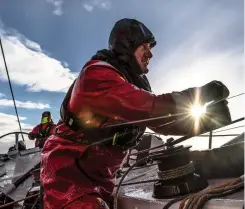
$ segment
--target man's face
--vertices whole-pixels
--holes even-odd
[[[45,113],[45,114],[42,115],[41,122],[42,124],[50,122],[50,115]]]
[[[134,55],[140,67],[143,74],[144,74],[148,73],[148,69],[147,67],[149,63],[149,61],[152,57],[153,56],[151,52],[151,48],[149,43],[145,43],[141,45],[135,50]]]

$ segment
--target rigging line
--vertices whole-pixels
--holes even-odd
[[[212,133],[212,137],[220,137],[233,136],[238,136],[241,134],[228,134],[214,135]],[[197,137],[208,137],[211,135],[206,135],[208,134],[204,135],[200,135]]]
[[[152,118],[150,118],[139,120],[122,123],[119,123],[106,126],[106,128],[119,126],[124,125],[134,124],[143,122],[152,121],[160,119],[173,117],[176,116],[186,115],[188,113],[179,113],[175,114],[171,114],[163,116],[156,117]],[[166,123],[169,124],[169,123],[170,122]]]
[[[180,116],[186,117],[190,113],[187,111],[182,113],[170,114],[166,115],[157,117],[144,119],[140,120],[138,120],[127,122],[120,123],[108,125],[106,126],[107,128],[111,127],[115,127],[125,125],[140,123],[149,121],[153,121],[161,119],[173,117]],[[234,98],[242,95],[245,94],[244,92],[227,98],[223,98],[219,100],[213,102],[208,105],[209,107],[215,104],[224,100],[226,100]],[[176,121],[168,122],[168,123],[161,125],[163,126],[168,125],[172,123],[177,123],[175,122],[180,121],[178,120]]]
[[[92,146],[100,144],[104,142],[106,142],[113,139],[113,137],[108,137],[110,138],[106,138],[99,141],[95,142],[88,146]],[[182,117],[175,121],[174,122],[176,123],[180,121],[181,119],[182,121],[184,117],[185,117],[187,116],[182,116]],[[121,136],[123,136],[125,133],[122,134],[119,134],[118,137]],[[160,147],[164,146],[166,145],[160,145]],[[151,135],[156,135],[154,134],[148,134]],[[131,133],[129,132],[131,131],[127,132],[126,133]],[[107,127],[109,126],[105,127],[105,128],[109,128]],[[165,123],[168,124],[170,123]],[[155,148],[157,148],[156,146]]]
[[[227,100],[240,96],[244,95],[245,93],[244,92],[233,96],[231,96],[227,98],[223,98],[219,100],[213,102],[209,105],[213,105],[217,103],[222,101]]]
[[[244,92],[239,94],[226,98],[228,99],[231,99],[245,94]]]
[[[225,131],[234,129],[244,127],[245,125],[240,125],[242,126],[238,126],[231,128],[222,130],[213,132],[214,133],[222,132]]]
[[[16,105],[13,91],[10,78],[8,70],[6,61],[3,48],[2,43],[2,41],[0,37],[0,42],[1,50],[3,58],[6,71],[8,79],[9,84],[12,97],[12,98],[14,105],[15,111],[17,118],[20,131],[21,133],[22,131],[22,130],[19,117]],[[22,132],[21,134],[23,142],[24,141],[24,137]]]
[[[174,114],[175,116],[178,115],[178,116],[182,115],[183,116],[179,118],[179,119],[172,122],[168,122],[160,126],[164,126],[168,125],[170,126],[182,121],[184,119],[187,117],[188,117],[189,113],[176,113],[178,114]],[[106,126],[105,128],[115,127],[116,126],[132,124],[136,123],[136,121],[131,121],[133,122],[120,123],[113,125]],[[138,120],[137,122],[142,121],[149,121],[161,118],[165,118],[173,116],[173,115],[166,115],[168,116],[164,115],[166,116],[162,116],[155,118],[146,119],[142,120]],[[91,146],[99,144],[107,141],[112,139],[112,137],[108,138],[107,138],[97,142],[93,143]],[[235,95],[229,98],[233,98],[241,95],[245,93],[243,93],[241,94]],[[208,106],[210,106],[216,104],[214,103],[213,103]],[[164,145],[166,144],[160,146],[160,147],[165,146],[167,145]],[[157,147],[153,148],[155,149],[159,147]],[[242,118],[238,119],[238,120],[242,120],[240,119]],[[135,154],[130,154],[133,155]],[[221,99],[220,101],[222,101]],[[233,122],[235,122],[234,120]],[[153,133],[152,135],[154,135]]]
[[[170,145],[174,145],[182,142],[190,138],[195,137],[195,135],[191,136],[190,135],[188,136],[184,136],[175,140],[171,142],[170,143],[166,142],[164,144],[157,146],[147,149],[146,149],[139,151],[136,153],[129,154],[128,156],[131,156],[147,152],[151,150],[158,149],[164,147],[165,147],[170,144]],[[226,125],[226,126],[242,121],[240,120],[244,120],[244,118],[240,118],[236,120],[231,122],[231,123]],[[213,131],[220,128],[216,128],[212,130],[209,131]],[[196,137],[199,137],[199,135],[196,135]],[[217,132],[212,132],[215,133]],[[160,150],[156,151],[157,152]]]

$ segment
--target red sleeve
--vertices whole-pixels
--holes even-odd
[[[139,120],[162,116],[175,113],[175,103],[170,94],[156,95],[144,90],[138,88],[128,82],[115,71],[104,67],[92,67],[94,66],[88,68],[85,72],[81,73],[74,87],[69,105],[69,109],[73,112],[79,114],[84,111],[87,111],[105,116],[109,118],[121,120],[126,122]],[[152,121],[145,122],[143,126],[154,126],[167,122],[160,119],[157,123]]]
[[[28,135],[28,136],[30,140],[34,140],[35,138],[33,135],[37,134],[39,129],[39,125],[35,126],[32,130]]]
[[[56,124],[53,124],[50,131],[50,134],[53,134],[55,130],[56,126]]]

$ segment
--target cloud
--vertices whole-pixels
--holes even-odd
[[[232,37],[227,37],[227,33],[237,24],[237,16],[229,11],[216,9],[212,6],[212,10],[206,12],[206,16],[202,17],[203,21],[202,25],[193,27],[188,29],[191,31],[183,41],[170,47],[160,56],[155,55],[154,60],[156,60],[149,74],[150,79],[154,90],[158,93],[165,92],[170,92],[176,90],[181,90],[193,86],[200,86],[212,80],[222,80],[230,89],[232,94],[241,93],[243,80],[243,43],[235,44],[227,47],[221,46],[232,40]],[[184,22],[190,19],[194,20],[193,12],[189,10],[189,15],[184,18],[187,20],[180,20]],[[181,19],[176,14],[176,21]],[[164,49],[164,45],[160,46],[165,50]],[[181,13],[182,18],[185,17]],[[216,18],[218,14],[220,18]],[[234,34],[237,36],[240,34]]]
[[[111,8],[111,1],[107,0],[85,0],[87,1],[83,1],[83,5],[84,9],[88,11],[89,12],[91,12],[96,8],[108,10]]]
[[[28,48],[38,52],[41,52],[42,51],[40,45],[34,42],[27,39],[23,38],[23,40],[25,44],[26,48],[27,46]]]
[[[63,63],[51,57],[44,53],[39,44],[27,39],[27,38],[20,34],[16,31],[11,29],[5,29],[0,23],[0,33],[2,36],[2,42],[9,71],[12,82],[19,85],[26,87],[26,90],[34,92],[44,91],[57,92],[66,92],[67,88],[71,85],[76,76],[70,70],[67,63]],[[7,81],[7,77],[3,61],[1,55],[0,62],[0,80]]]
[[[243,92],[244,73],[243,70],[243,43],[235,44],[228,46],[224,46],[227,42],[231,42],[233,38],[226,35],[232,27],[236,31],[234,27],[238,21],[236,14],[230,12],[225,10],[220,10],[212,8],[212,11],[207,12],[207,16],[202,19],[206,19],[200,27],[196,27],[192,29],[192,33],[188,34],[188,38],[173,46],[161,56],[158,59],[155,66],[151,69],[150,78],[153,88],[156,93],[177,91],[191,87],[203,85],[213,80],[221,80],[230,90],[230,95],[232,96]],[[236,108],[232,107],[232,115],[237,115],[237,110],[241,111],[241,104],[240,102],[235,105],[240,108]],[[192,15],[185,17],[188,19],[193,19]],[[236,36],[239,36],[239,30],[237,30]],[[220,18],[216,18],[218,14]]]
[[[91,12],[92,11],[94,7],[85,3],[84,2],[83,6],[85,9],[86,10],[89,12]]]
[[[19,127],[17,117],[14,115],[7,114],[5,113],[1,113],[0,111],[0,119],[1,117],[0,126],[0,136],[9,132],[18,131],[19,131]],[[20,122],[23,131],[32,129],[33,127],[33,125],[28,124],[21,122]],[[19,116],[20,121],[23,121],[27,119],[26,117]]]
[[[5,94],[0,92],[0,98],[3,98],[7,96]]]
[[[1,117],[0,126],[0,136],[1,136],[8,133],[16,131],[19,131],[19,127],[17,119],[18,118],[14,115],[13,115],[2,113],[0,111],[0,119]],[[6,153],[9,147],[14,145],[15,141],[15,135],[11,135],[1,138],[0,147],[0,154],[2,153]],[[27,132],[31,131],[34,126],[26,123],[21,122],[22,131]],[[23,135],[26,142],[26,145],[29,147],[34,147],[34,142],[29,140],[28,139],[27,135]],[[26,117],[21,117],[22,116],[19,117],[20,121],[25,121],[26,119]]]
[[[46,0],[47,2],[53,4],[54,8],[53,14],[59,16],[63,14],[62,6],[63,4],[63,0]]]
[[[221,81],[229,88],[231,96],[244,92],[244,85],[243,44],[243,31],[239,29],[244,26],[241,23],[243,18],[237,10],[226,8],[222,3],[222,9],[215,5],[210,5],[209,9],[202,6],[204,13],[200,13],[201,17],[197,14],[198,10],[195,6],[188,7],[188,12],[172,12],[173,16],[170,15],[169,19],[179,27],[184,23],[185,27],[177,29],[172,27],[172,31],[179,30],[179,33],[174,35],[168,40],[157,49],[162,55],[154,55],[154,66],[150,69],[149,78],[154,92],[158,94],[167,93],[174,91],[179,91],[196,86],[201,86],[213,80],[217,80]],[[243,106],[244,102],[244,94],[243,96],[228,100],[231,114],[233,120],[242,117],[244,110]],[[193,149],[208,149],[208,138],[195,137],[184,142],[185,145],[189,144],[193,145]],[[234,137],[214,137],[213,143],[213,147],[218,147],[223,144],[232,139]],[[235,134],[243,133],[244,127],[239,129],[231,130],[223,133]],[[223,128],[224,129],[233,127],[243,125],[245,121]],[[200,25],[200,17],[202,23]],[[188,27],[188,31],[184,30]],[[169,138],[170,136],[162,138]]]
[[[18,108],[33,109],[43,109],[50,108],[49,104],[37,103],[32,102],[30,101],[24,102],[16,100],[15,101],[16,105]],[[12,100],[4,99],[0,99],[0,106],[12,106],[10,107],[14,106]]]

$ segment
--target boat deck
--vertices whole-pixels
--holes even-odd
[[[142,184],[121,186],[118,201],[118,209],[161,209],[172,199],[156,199],[152,197],[153,185],[155,183],[144,183]],[[226,197],[217,199],[212,199],[206,203],[204,209],[232,209],[242,209],[244,204],[244,190],[240,191]],[[142,181],[153,179],[157,179],[157,166],[151,166],[153,167],[142,168],[131,171],[125,179],[123,183],[126,183]],[[210,186],[209,187],[217,184],[221,184],[232,179],[213,179],[208,181]],[[180,201],[170,206],[170,209],[178,209]],[[120,178],[116,181],[119,182]]]
[[[152,197],[153,185],[155,183],[140,183],[142,184],[133,185],[121,186],[118,200],[118,209],[161,209],[172,199],[156,199]],[[22,174],[28,170],[32,167],[39,161],[40,157],[40,151],[33,149],[22,151],[20,156],[18,156],[11,158],[7,161],[0,167],[6,169],[6,174],[1,177],[2,179],[17,175]],[[228,208],[237,209],[242,209],[244,204],[244,190],[225,197],[217,199],[213,199],[207,202],[204,209],[224,209]],[[123,183],[128,183],[135,182],[144,181],[152,179],[157,179],[157,165],[141,168],[135,168],[129,172]],[[26,181],[17,187],[16,190],[12,191],[9,195],[13,200],[18,200],[24,198],[31,186],[33,181],[32,177],[29,177]],[[232,179],[213,179],[209,181],[210,186],[223,183]],[[0,186],[5,187],[9,184],[11,184],[11,180],[4,181],[0,181]],[[174,209],[179,207],[179,201],[170,207],[170,209]],[[20,205],[15,205],[15,209],[20,208],[21,202]],[[124,167],[124,171],[128,170]],[[120,178],[116,180],[119,182]]]

